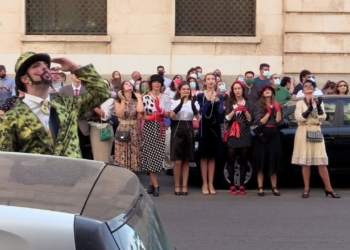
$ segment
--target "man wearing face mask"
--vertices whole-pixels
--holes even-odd
[[[0,105],[4,103],[6,100],[7,99],[11,97],[13,92],[15,88],[15,83],[14,79],[7,75],[6,69],[4,65],[0,65]]]
[[[0,117],[0,150],[2,151],[43,154],[81,158],[78,135],[78,118],[87,112],[98,106],[110,96],[110,92],[102,78],[91,64],[86,66],[82,67],[66,58],[59,58],[51,59],[48,54],[39,54],[32,52],[26,52],[19,57],[15,66],[16,77],[15,78],[16,88],[25,92],[25,97],[13,107],[14,108]],[[61,67],[56,67],[56,70],[69,71],[82,81],[88,91],[85,95],[76,97],[69,97],[61,95],[52,98],[49,93],[49,89],[52,84],[52,78],[50,72],[50,67],[51,61],[61,65]]]
[[[199,86],[199,90],[203,90],[203,78],[202,80],[203,73],[202,73],[203,71],[201,67],[200,66],[196,66],[195,68],[197,72],[197,82]]]
[[[273,88],[274,88],[275,92],[275,98],[278,103],[283,104],[287,102],[291,99],[291,95],[289,91],[285,88],[280,86],[281,80],[280,76],[279,75],[275,73],[276,74],[271,75],[270,79],[270,83]]]
[[[269,64],[263,63],[259,66],[260,75],[254,79],[254,83],[252,83],[260,89],[263,85],[268,84],[270,84],[270,82],[269,78],[270,74],[269,72],[270,68]]]
[[[244,89],[245,95],[248,99],[251,104],[254,105],[259,99],[259,88],[253,84],[254,82],[254,72],[250,71],[246,71],[248,72],[245,72],[244,85]]]
[[[164,84],[165,88],[170,86],[170,85],[172,81],[171,79],[164,77],[165,71],[164,67],[162,66],[158,66],[157,69],[157,73],[162,76],[164,80]]]

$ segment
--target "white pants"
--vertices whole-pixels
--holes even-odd
[[[169,126],[166,130],[165,139],[165,153],[164,164],[164,168],[165,170],[172,169],[173,167],[172,161],[170,159],[170,146],[171,130]]]

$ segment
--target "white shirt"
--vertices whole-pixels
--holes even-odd
[[[173,91],[169,88],[171,87],[167,87],[164,92],[164,94],[168,95],[172,101],[172,99],[173,99],[176,93],[176,91]]]
[[[59,82],[55,82],[55,84],[53,81],[52,86],[54,87],[55,91],[50,87],[49,92],[59,92],[59,91],[62,87],[62,83],[60,80]]]
[[[79,95],[81,88],[82,85],[80,83],[79,87],[75,87],[72,83],[73,92],[75,97],[75,92],[77,88],[78,92],[78,96]]]
[[[38,118],[43,125],[47,132],[50,128],[49,123],[49,115],[45,115],[41,109],[41,104],[43,100],[42,98],[25,93],[25,98],[24,96],[23,102],[27,104],[31,110]],[[48,101],[50,101],[50,95],[47,95],[49,96],[45,99]],[[50,110],[50,105],[49,108]]]
[[[134,86],[135,85],[135,81],[132,79],[128,81]]]
[[[316,88],[313,94],[315,96],[322,96],[323,94],[323,92],[317,88]],[[305,97],[305,96],[302,90],[301,90],[297,93],[296,98]]]
[[[164,77],[164,83],[165,87],[169,87],[171,85],[172,81],[171,79]]]
[[[174,118],[171,119],[175,120],[188,120],[192,121],[194,117],[193,111],[192,109],[191,102],[190,100],[186,102],[188,103],[184,103],[181,109],[176,115]],[[181,99],[177,99],[179,100],[171,100],[171,110],[174,110],[180,103]],[[195,105],[196,107],[199,112],[199,110],[200,108],[198,103],[196,100]]]

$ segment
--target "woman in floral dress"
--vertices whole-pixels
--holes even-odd
[[[115,107],[116,113],[119,119],[119,125],[116,131],[125,131],[130,132],[130,140],[126,142],[115,139],[115,164],[121,165],[135,172],[141,170],[141,137],[140,124],[137,118],[137,113],[143,113],[143,105],[141,95],[137,93],[135,93],[132,84],[128,81],[124,81],[122,84],[121,89],[118,93],[117,99],[115,103]]]

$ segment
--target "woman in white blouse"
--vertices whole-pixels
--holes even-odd
[[[173,169],[175,186],[174,193],[176,196],[188,194],[187,186],[189,171],[189,161],[194,161],[194,131],[192,123],[193,118],[199,119],[199,106],[195,96],[192,98],[190,87],[189,83],[184,82],[179,85],[174,98],[171,102],[171,108],[170,117],[172,118],[171,129],[171,142],[170,150],[171,160],[174,161],[174,165]],[[180,178],[182,172],[182,187],[180,190]]]

